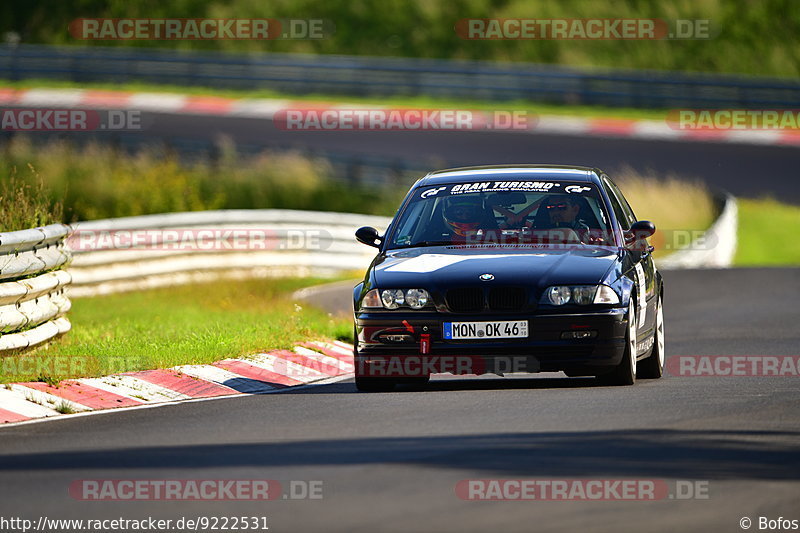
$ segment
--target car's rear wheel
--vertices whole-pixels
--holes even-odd
[[[659,297],[656,313],[656,324],[651,355],[639,364],[638,377],[648,379],[657,379],[663,376],[665,361],[665,347],[664,326],[662,302]]]
[[[637,329],[635,308],[633,294],[630,300],[628,311],[628,323],[624,353],[622,360],[611,372],[597,377],[604,384],[621,386],[624,385],[631,385],[635,382],[637,369],[636,354],[636,335]]]

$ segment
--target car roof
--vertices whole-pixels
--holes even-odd
[[[477,182],[494,179],[501,175],[508,175],[518,179],[522,178],[537,179],[559,179],[579,182],[594,183],[597,179],[597,175],[601,173],[598,169],[579,166],[551,165],[498,165],[465,167],[440,170],[429,173],[417,182],[417,186],[427,186],[455,182]]]

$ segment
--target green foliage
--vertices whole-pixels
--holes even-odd
[[[0,182],[0,232],[19,230],[42,226],[61,221],[62,217],[62,202],[50,200],[44,189],[44,184],[33,166],[29,164],[25,167],[28,173],[24,178],[18,178],[17,173],[17,167],[13,165],[2,169],[3,174],[10,177]]]
[[[179,0],[174,2],[111,0],[74,0],[70,2],[20,2],[0,4],[0,32],[16,31],[24,42],[112,46],[169,47],[230,51],[318,53],[473,59],[565,64],[570,66],[636,68],[739,73],[788,77],[800,75],[800,7],[795,0],[674,0],[668,3],[645,0],[444,0],[242,0]],[[67,31],[69,22],[79,17],[205,18],[318,18],[331,20],[337,29],[331,38],[316,40],[119,41],[75,41]],[[676,19],[709,19],[715,36],[709,40],[489,40],[463,40],[455,34],[454,25],[461,18],[657,18],[670,22]]]
[[[79,148],[64,142],[36,145],[19,136],[8,143],[0,156],[0,172],[11,173],[17,168],[32,165],[38,172],[18,177],[16,188],[37,199],[3,210],[3,216],[9,218],[7,227],[33,227],[33,221],[59,219],[62,215],[40,218],[43,207],[64,205],[67,221],[198,210],[275,208],[391,214],[405,190],[383,190],[349,185],[329,178],[331,172],[326,163],[301,157],[295,154],[262,154],[252,157],[239,156],[231,146],[223,146],[219,158],[187,163],[174,154],[153,148],[132,155],[107,145],[91,144]],[[19,201],[9,199],[4,205],[14,206]]]

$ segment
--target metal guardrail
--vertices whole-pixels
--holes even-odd
[[[345,271],[362,270],[375,254],[354,240],[354,232],[359,226],[368,225],[385,228],[391,220],[385,217],[328,212],[265,209],[261,210],[226,210],[163,214],[100,220],[73,224],[74,231],[67,243],[73,255],[70,271],[72,278],[71,297],[85,296],[226,278],[293,276],[326,276]]]
[[[234,54],[145,49],[30,45],[0,46],[0,77],[13,80],[32,79],[54,79],[81,82],[136,82],[241,89],[270,89],[291,94],[316,93],[373,96],[418,96],[451,97],[497,101],[526,100],[561,104],[648,108],[704,108],[731,107],[742,108],[797,107],[800,103],[800,82],[793,80],[658,71],[584,70],[547,65],[358,56],[282,54]]]
[[[69,263],[71,256],[64,244],[71,227],[61,224],[53,224],[43,227],[12,232],[0,233],[0,351],[22,349],[37,344],[69,330],[71,326],[65,315],[72,305],[64,290],[71,282],[70,273],[60,269]]]

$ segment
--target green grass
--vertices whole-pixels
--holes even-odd
[[[230,90],[207,87],[191,87],[130,82],[126,83],[75,82],[45,79],[37,79],[20,81],[0,80],[0,88],[26,89],[59,88],[162,93],[174,93],[197,96],[212,96],[239,99],[286,99],[292,101],[308,101],[329,102],[337,104],[374,105],[419,108],[463,109],[487,111],[497,110],[524,111],[536,116],[553,115],[592,118],[658,120],[665,120],[668,110],[624,108],[593,106],[539,104],[523,100],[512,100],[504,102],[450,98],[439,98],[423,96],[393,97],[367,97],[334,95],[322,93],[313,93],[300,95],[284,93],[265,89],[251,90]]]
[[[28,381],[33,380],[51,383],[65,378],[106,375],[117,372],[170,367],[181,364],[204,364],[226,358],[291,347],[300,342],[312,339],[339,339],[352,342],[352,324],[348,317],[334,317],[318,309],[291,300],[291,293],[300,288],[320,283],[320,279],[308,278],[304,279],[286,278],[222,282],[215,284],[190,285],[74,300],[69,316],[74,328],[58,341],[14,357],[30,357],[42,363],[37,373],[29,375],[12,372],[13,362],[4,358],[5,367],[0,382]]]
[[[734,261],[735,266],[775,266],[800,265],[800,241],[796,237],[800,232],[800,207],[781,203],[773,199],[739,199],[738,246]]]
[[[29,166],[30,175],[27,180],[18,178],[16,168],[12,167],[9,171],[10,177],[0,183],[0,232],[14,231],[36,227],[62,221],[63,215],[63,204],[58,201],[53,201],[49,198],[43,182],[33,168]]]
[[[60,413],[63,414],[71,414],[75,413],[75,411],[70,405],[65,402],[62,402],[55,406],[55,410]]]

